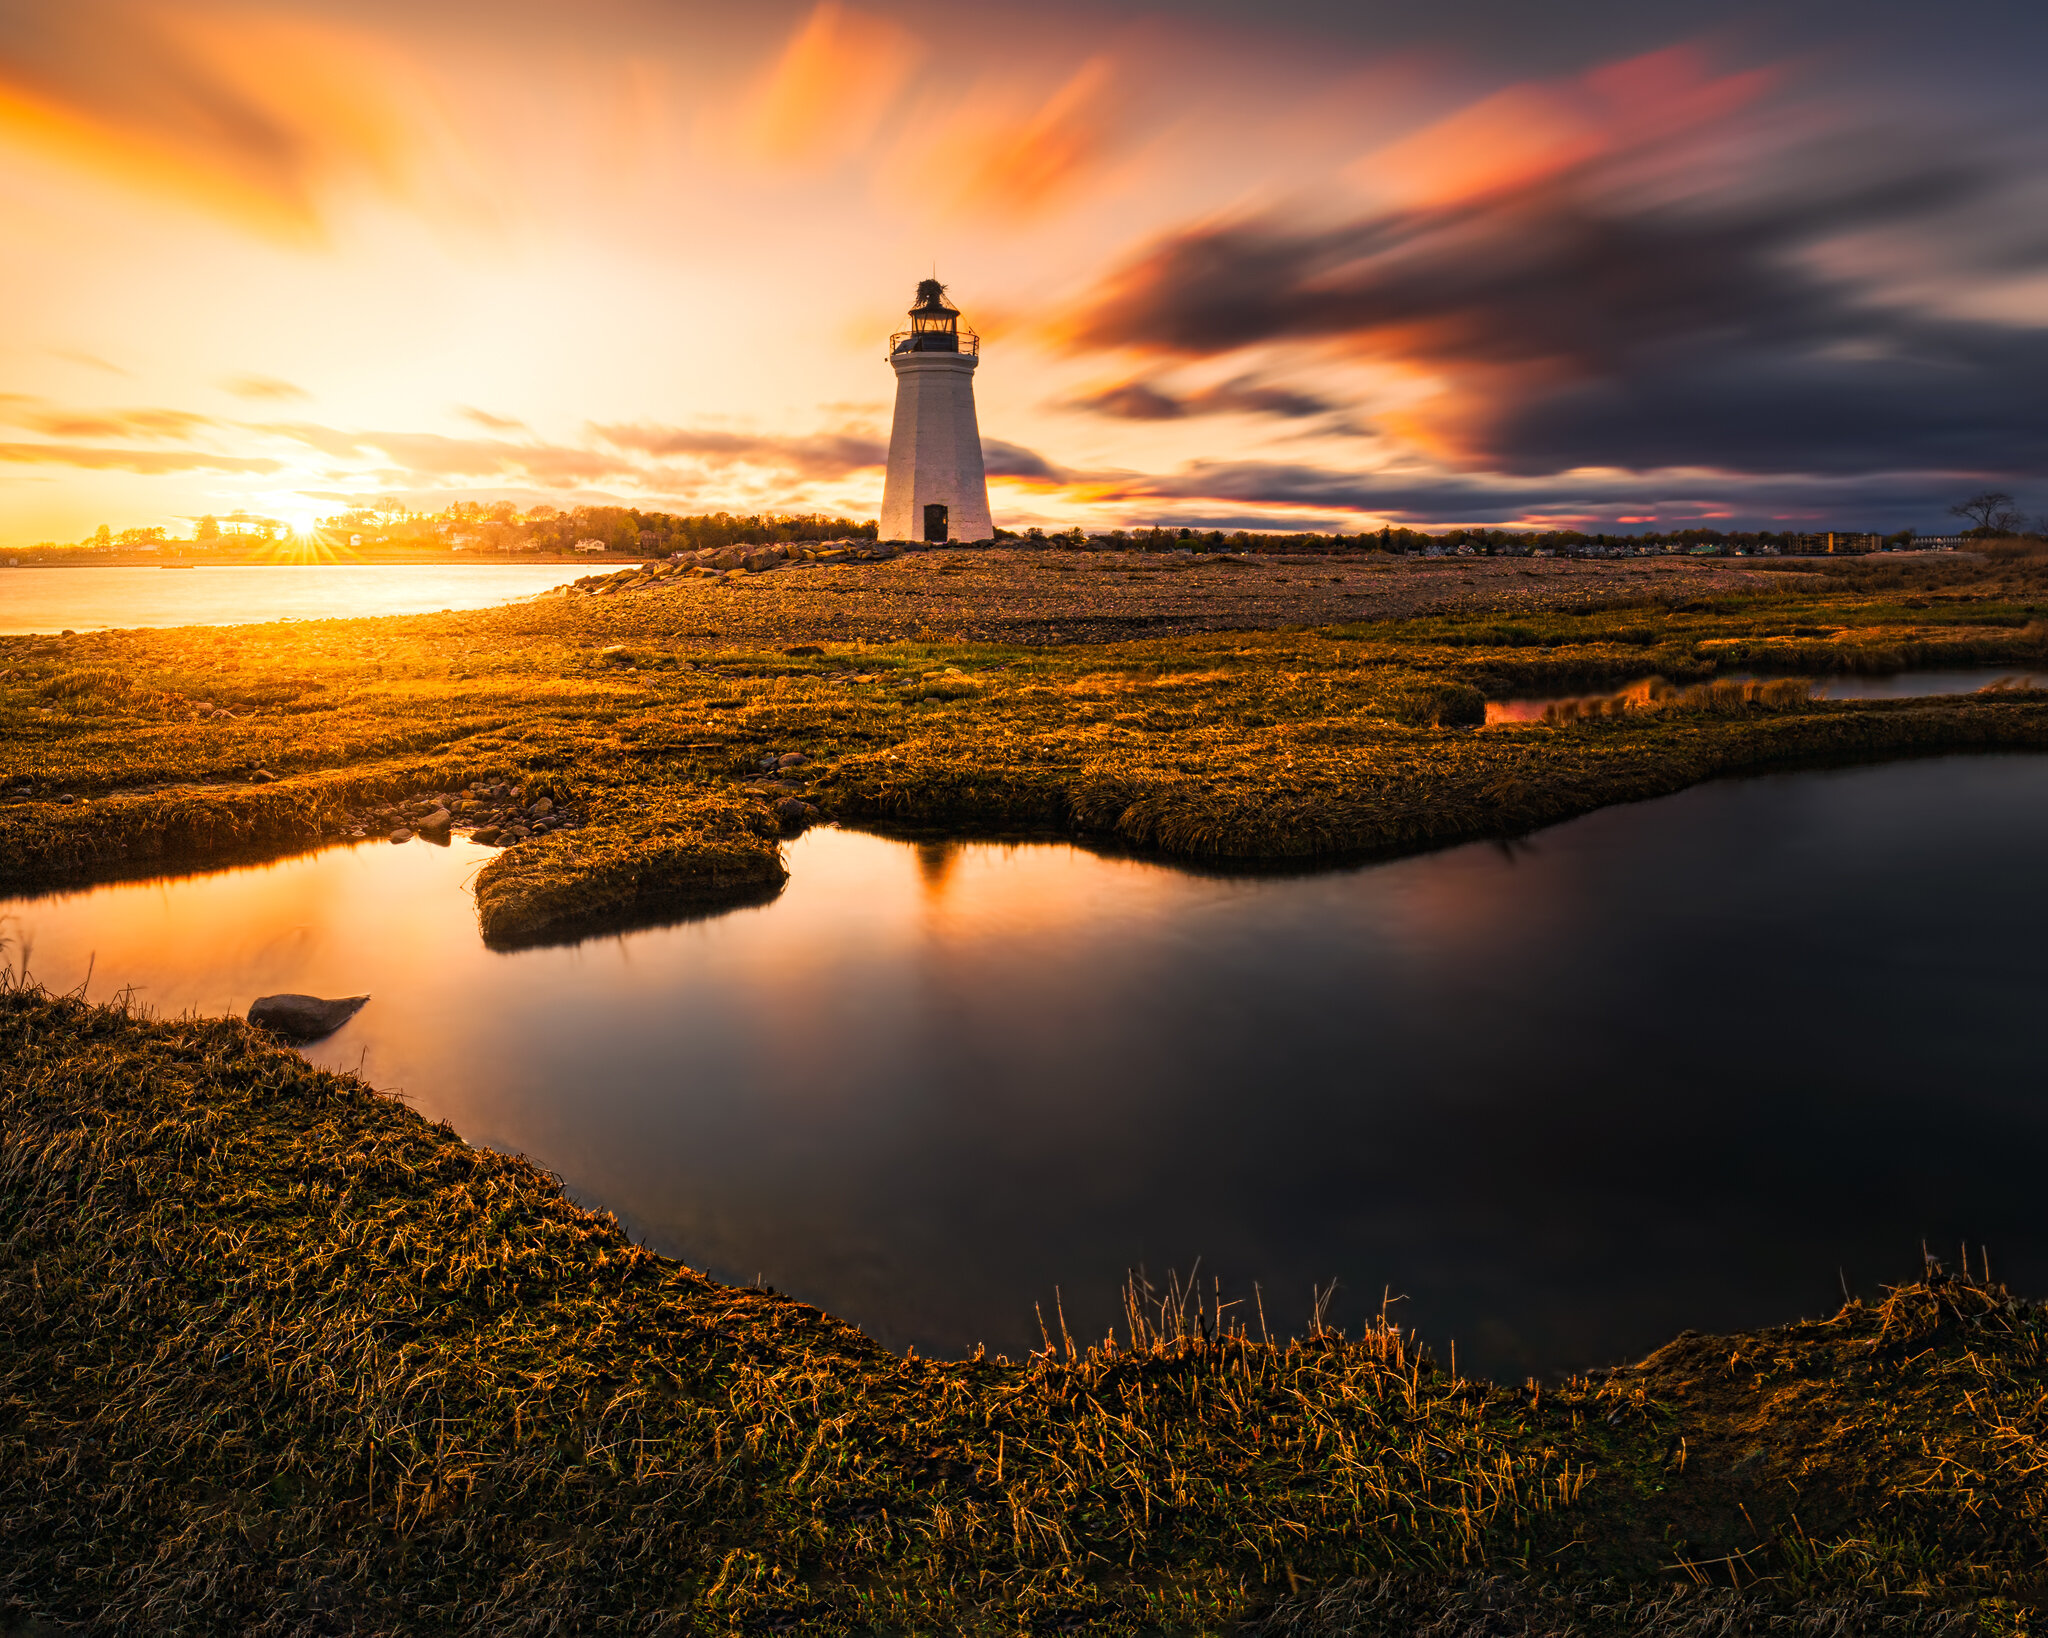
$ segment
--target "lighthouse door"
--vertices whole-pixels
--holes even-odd
[[[924,523],[923,539],[928,543],[945,543],[948,539],[948,508],[945,504],[933,503],[923,507]]]

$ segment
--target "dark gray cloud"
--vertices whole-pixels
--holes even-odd
[[[1167,358],[1208,358],[1251,347],[1294,344],[1398,363],[1442,382],[1445,396],[1420,416],[1460,467],[1528,474],[1592,467],[1708,467],[1763,474],[1936,470],[2026,476],[2048,469],[2048,326],[1965,317],[1879,295],[1837,256],[1824,264],[1817,252],[1888,236],[1940,245],[1951,259],[1975,257],[1976,282],[2048,268],[2040,236],[1982,232],[2014,180],[1986,160],[1906,163],[1879,141],[1849,160],[1844,147],[1776,157],[1766,182],[1668,198],[1641,184],[1641,153],[1592,161],[1568,174],[1445,204],[1389,211],[1333,227],[1304,228],[1276,218],[1199,226],[1160,243],[1107,282],[1068,325],[1076,348],[1118,347]],[[1967,293],[1969,268],[1951,284]]]
[[[832,479],[885,464],[887,447],[873,437],[846,432],[801,436],[763,435],[722,430],[635,424],[594,426],[591,430],[615,447],[658,457],[689,457],[715,465],[752,465],[784,469],[810,479]]]
[[[1754,529],[1866,528],[1888,532],[1907,527],[1938,533],[1952,526],[1945,509],[1970,487],[1942,474],[1910,473],[1883,476],[1672,477],[1665,474],[1536,478],[1406,472],[1367,474],[1301,463],[1199,461],[1171,475],[1099,474],[1089,480],[1098,493],[1144,503],[1148,515],[1164,503],[1186,503],[1177,520],[1212,527],[1281,528],[1272,513],[1247,513],[1243,507],[1289,508],[1331,520],[1348,532],[1361,527],[1357,514],[1409,526],[1551,524],[1625,532],[1692,527]]]
[[[1241,376],[1211,387],[1179,392],[1156,378],[1135,378],[1085,395],[1070,402],[1068,407],[1122,419],[1156,421],[1220,414],[1264,415],[1285,418],[1307,418],[1331,412],[1339,407],[1318,395],[1265,383],[1252,376]]]
[[[1065,472],[1031,449],[1002,440],[983,437],[982,444],[985,472],[990,477],[1010,477],[1041,480],[1057,483],[1067,481]]]

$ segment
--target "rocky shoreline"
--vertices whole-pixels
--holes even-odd
[[[557,804],[552,797],[540,793],[528,798],[526,783],[479,780],[459,789],[434,792],[352,811],[339,823],[348,839],[361,841],[382,830],[394,844],[420,839],[443,842],[460,833],[483,845],[506,846],[559,831],[580,830],[588,815],[572,806]]]
[[[903,555],[905,548],[897,543],[844,541],[813,544],[782,544],[709,548],[609,573],[582,577],[546,596],[609,596],[681,578],[721,583],[737,575],[759,574],[782,568],[814,564],[883,563]]]

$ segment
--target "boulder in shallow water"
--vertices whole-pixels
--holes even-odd
[[[279,994],[258,998],[251,1006],[247,1017],[250,1023],[273,1031],[295,1042],[311,1041],[331,1034],[349,1020],[370,999],[367,995],[330,999],[301,994]]]

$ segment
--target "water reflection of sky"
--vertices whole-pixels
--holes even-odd
[[[1886,675],[1835,675],[1811,680],[1812,697],[1828,699],[1889,699],[1969,693],[1992,687],[2048,688],[2048,675],[2024,668],[1983,666],[1945,669],[1910,670]],[[1486,723],[1539,722],[1556,715],[1589,715],[1643,707],[1661,695],[1680,692],[1685,685],[1673,685],[1658,677],[1643,677],[1611,689],[1517,697],[1487,702]],[[1724,674],[1719,680],[1733,682],[1767,681],[1754,672],[1737,671]]]
[[[482,850],[374,844],[274,865],[0,905],[42,979],[104,996],[126,983],[160,1010],[237,1011],[269,989],[372,993],[372,1005],[312,1056],[364,1074],[473,1139],[527,1151],[659,1246],[727,1278],[764,1279],[924,1351],[1025,1347],[1056,1290],[1075,1331],[1101,1331],[1124,1268],[1202,1265],[1289,1323],[1305,1313],[1312,1283],[1341,1279],[1340,1312],[1377,1306],[1384,1286],[1466,1363],[1507,1373],[1618,1357],[1678,1330],[1770,1322],[1828,1306],[1841,1270],[1865,1291],[1963,1234],[2029,1290],[2048,1289],[2048,1234],[2034,1206],[2048,1128],[2033,1044],[2048,871],[2038,840],[2048,758],[1956,758],[1714,785],[1497,844],[1306,877],[1224,878],[1052,845],[905,843],[827,830],[790,845],[791,883],[774,904],[562,949],[486,952],[463,883]]]
[[[590,563],[498,563],[454,564],[342,564],[196,565],[173,570],[150,566],[0,568],[0,634],[259,623],[282,619],[317,620],[478,609],[529,597],[590,572]]]

